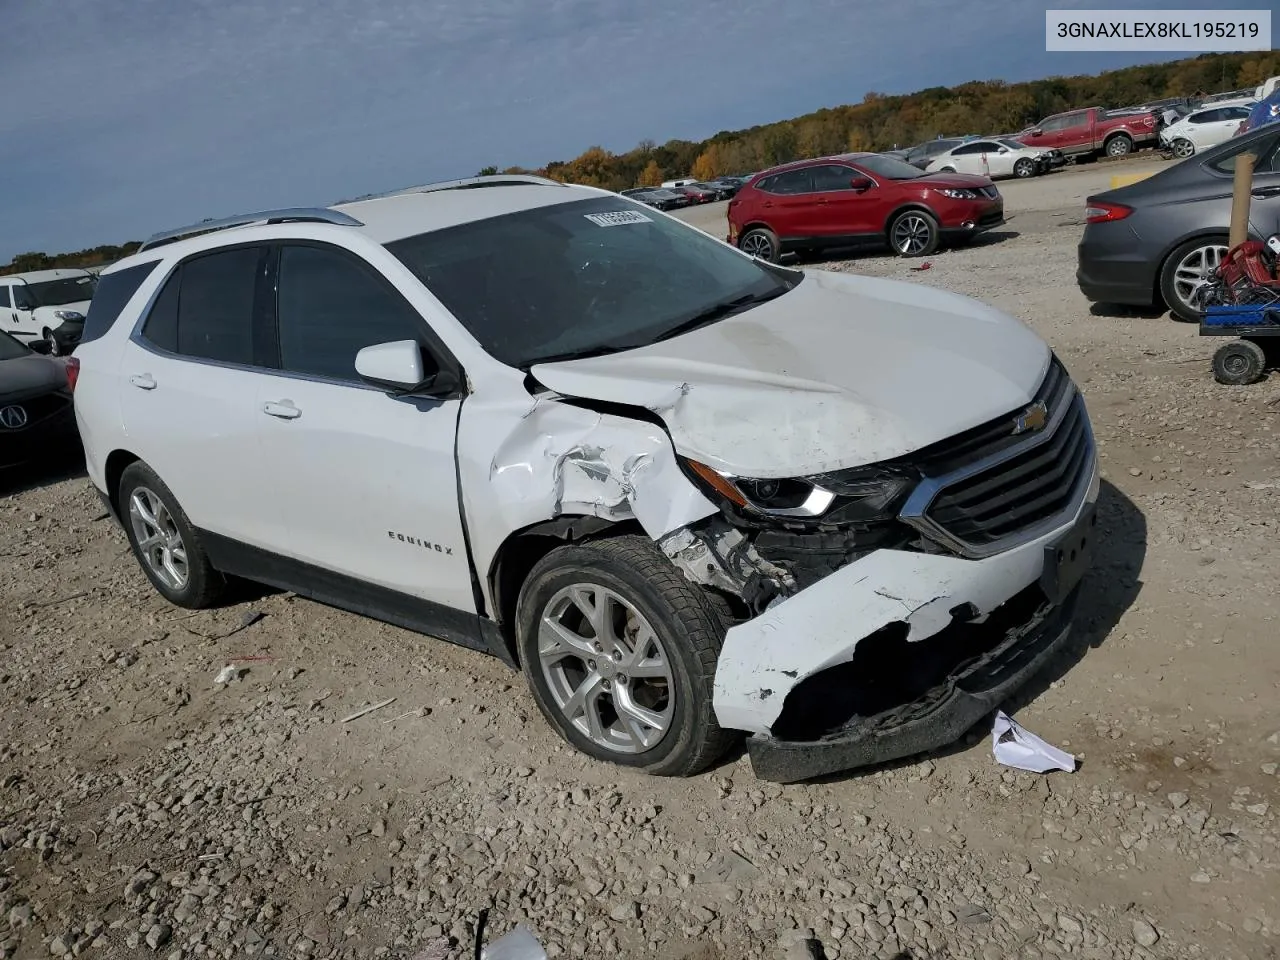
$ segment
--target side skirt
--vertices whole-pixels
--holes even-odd
[[[366,582],[277,554],[204,530],[199,530],[198,534],[215,568],[224,573],[292,592],[312,600],[495,656],[513,667],[499,626],[486,618]]]

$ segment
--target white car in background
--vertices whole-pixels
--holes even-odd
[[[968,141],[938,155],[925,167],[928,173],[946,172],[986,176],[993,179],[1003,177],[1029,178],[1043,172],[1045,168],[1041,159],[1045,151],[1039,148],[1027,146],[1013,139],[994,138]]]
[[[52,355],[68,353],[80,342],[85,318],[97,283],[96,276],[81,268],[48,270],[0,276],[0,330],[29,345],[35,340],[48,341]]]
[[[1194,111],[1178,121],[1167,126],[1160,133],[1161,142],[1179,158],[1185,158],[1218,145],[1232,138],[1243,120],[1247,119],[1254,104],[1250,102],[1242,104],[1220,105]]]

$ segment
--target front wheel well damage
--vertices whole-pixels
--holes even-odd
[[[516,609],[521,588],[536,564],[555,548],[565,544],[643,532],[637,522],[630,520],[616,522],[588,515],[558,517],[526,528],[511,535],[501,546],[491,566],[489,584],[499,628],[512,662],[519,664],[515,630]]]

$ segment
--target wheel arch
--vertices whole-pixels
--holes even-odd
[[[105,494],[117,520],[121,520],[123,516],[119,499],[119,488],[121,479],[124,472],[130,465],[136,462],[142,462],[140,457],[125,449],[115,449],[108,455],[104,464],[103,475],[106,486]]]
[[[895,219],[905,212],[914,210],[928,214],[941,228],[941,220],[936,212],[927,205],[921,201],[909,201],[901,204],[890,212],[882,226],[882,232],[888,240],[889,230]]]
[[[516,606],[522,586],[535,565],[556,547],[568,544],[632,534],[645,534],[638,521],[631,519],[616,521],[589,515],[564,515],[531,525],[512,533],[500,545],[489,567],[487,582],[494,606],[494,615],[512,663],[519,665],[519,653],[515,635]]]
[[[1153,303],[1169,306],[1165,301],[1161,287],[1162,278],[1169,260],[1177,249],[1191,241],[1216,237],[1221,237],[1228,243],[1228,234],[1225,229],[1218,227],[1201,227],[1181,236],[1165,246],[1155,261],[1154,275],[1152,279],[1153,295]]]
[[[1111,143],[1119,139],[1123,139],[1129,142],[1131,151],[1136,144],[1136,140],[1132,134],[1125,130],[1119,130],[1109,133],[1104,139],[1102,145],[1103,151],[1106,152]]]

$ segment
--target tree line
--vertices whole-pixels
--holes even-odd
[[[734,131],[722,131],[702,141],[673,140],[661,145],[647,139],[625,153],[614,153],[594,145],[572,160],[551,162],[538,170],[509,165],[501,173],[537,174],[561,181],[617,190],[640,186],[655,186],[669,178],[688,176],[703,179],[755,171],[795,159],[853,151],[881,151],[946,135],[1017,133],[1050,114],[1091,106],[1118,107],[1171,97],[1183,97],[1257,86],[1273,75],[1280,75],[1280,52],[1212,54],[1170,62],[1130,67],[1098,74],[1051,78],[1010,84],[997,80],[967,82],[955,87],[934,87],[901,96],[867,92],[860,103],[824,108],[796,118]],[[61,267],[93,266],[112,262],[136,250],[137,241],[54,255],[37,252],[19,254],[0,274]],[[499,173],[497,165],[479,170],[479,176]]]

